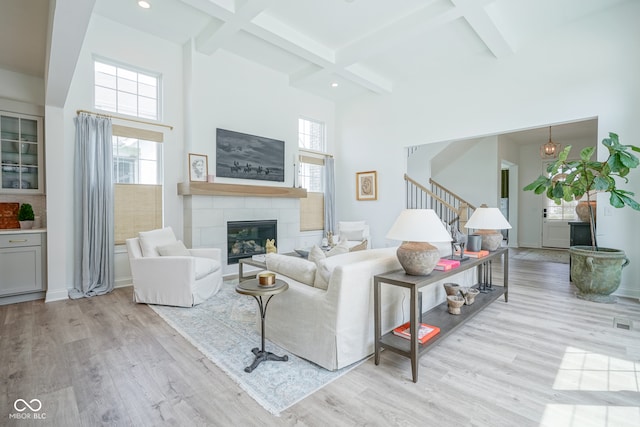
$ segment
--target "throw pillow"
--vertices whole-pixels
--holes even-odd
[[[157,250],[157,247],[166,245],[177,242],[175,236],[171,227],[164,227],[166,228],[139,233],[139,239],[143,257],[156,257],[161,256]]]
[[[284,275],[299,282],[312,286],[314,285],[314,283],[316,272],[316,264],[307,260],[302,258],[274,253],[268,253],[265,258],[267,269],[274,272]]]
[[[326,257],[329,257],[337,255],[342,254],[348,253],[349,251],[348,243],[346,239],[342,239],[339,243],[326,253]]]
[[[183,243],[182,241],[178,240],[175,242],[170,244],[156,247],[160,256],[189,256],[191,255],[189,251]]]
[[[363,240],[362,242],[350,248],[350,252],[358,251],[359,250],[363,250],[367,249],[368,241],[369,240]]]

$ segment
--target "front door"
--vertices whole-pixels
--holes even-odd
[[[542,211],[542,247],[555,248],[569,248],[570,244],[570,227],[568,222],[577,220],[577,216],[575,212],[576,201],[566,202],[563,200],[559,206],[553,200],[543,197],[544,203]],[[548,165],[544,165],[545,171]]]

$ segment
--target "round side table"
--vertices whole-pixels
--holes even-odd
[[[260,310],[261,322],[261,348],[254,348],[251,350],[255,357],[254,362],[249,366],[245,368],[245,372],[250,373],[263,361],[288,361],[288,355],[278,356],[270,352],[265,351],[265,321],[267,306],[272,297],[287,290],[289,286],[284,280],[277,279],[273,285],[268,286],[260,285],[258,279],[250,279],[242,282],[236,285],[236,292],[254,297],[258,304]],[[262,298],[266,298],[266,301]]]

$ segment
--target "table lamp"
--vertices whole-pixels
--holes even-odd
[[[489,208],[484,204],[477,208],[474,212],[465,225],[465,228],[472,229],[477,229],[476,234],[480,235],[482,239],[481,249],[485,250],[494,251],[499,248],[503,238],[503,234],[497,230],[511,229],[511,226],[498,208]]]
[[[439,249],[427,242],[451,242],[451,237],[440,219],[432,209],[407,209],[402,211],[387,234],[385,238],[403,241],[397,250],[398,260],[408,275],[427,275],[432,272],[440,258]]]

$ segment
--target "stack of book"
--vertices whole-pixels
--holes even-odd
[[[460,262],[459,260],[455,260],[443,258],[439,260],[434,269],[440,271],[447,271],[456,268],[460,266]]]
[[[423,344],[436,335],[440,332],[440,328],[436,326],[421,323],[418,333],[418,341]],[[410,321],[393,330],[393,334],[400,337],[407,339],[411,339],[410,328]]]
[[[488,256],[491,253],[487,250],[481,250],[476,252],[470,251],[466,251],[465,249],[464,254],[464,256],[467,256],[471,258],[480,258]],[[460,256],[460,251],[456,251],[455,254],[456,256]]]

